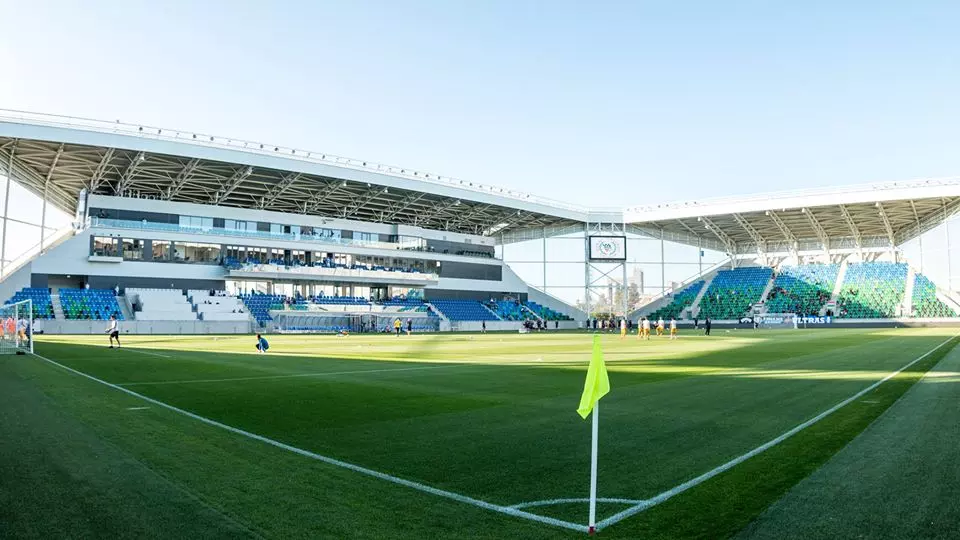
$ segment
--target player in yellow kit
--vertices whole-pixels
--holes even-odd
[[[620,322],[620,337],[622,341],[626,336],[627,332],[627,322],[626,318],[622,318]]]
[[[670,339],[672,340],[677,339],[677,324],[675,319],[671,317],[670,324]]]
[[[656,331],[658,336],[662,336],[664,332],[664,322],[662,318],[659,318],[656,324]]]

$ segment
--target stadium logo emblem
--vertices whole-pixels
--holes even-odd
[[[610,240],[599,240],[597,247],[598,251],[603,257],[610,258],[618,255],[620,249],[618,243]]]

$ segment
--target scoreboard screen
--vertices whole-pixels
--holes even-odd
[[[591,260],[600,261],[626,261],[626,236],[590,236],[588,240],[589,242],[589,256]]]

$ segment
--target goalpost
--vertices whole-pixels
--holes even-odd
[[[33,301],[29,299],[4,305],[0,309],[0,354],[18,354],[33,353]]]

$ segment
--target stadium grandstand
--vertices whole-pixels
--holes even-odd
[[[389,332],[398,318],[417,331],[518,330],[533,323],[547,329],[574,329],[596,324],[597,319],[677,318],[683,325],[708,318],[721,325],[784,325],[801,318],[807,324],[857,325],[950,324],[959,320],[960,302],[948,278],[941,283],[922,273],[922,261],[909,258],[903,246],[951,219],[960,208],[960,179],[921,180],[618,209],[591,209],[474,182],[317,152],[162,128],[4,110],[0,114],[0,171],[43,201],[42,220],[55,211],[73,216],[71,225],[50,233],[42,221],[37,245],[23,253],[10,253],[4,236],[0,293],[8,303],[30,299],[46,333],[101,333],[104,319],[121,319],[124,333]],[[658,270],[660,285],[627,276],[638,263]],[[667,255],[667,247],[697,254],[680,269]],[[5,207],[4,224],[14,221]]]

